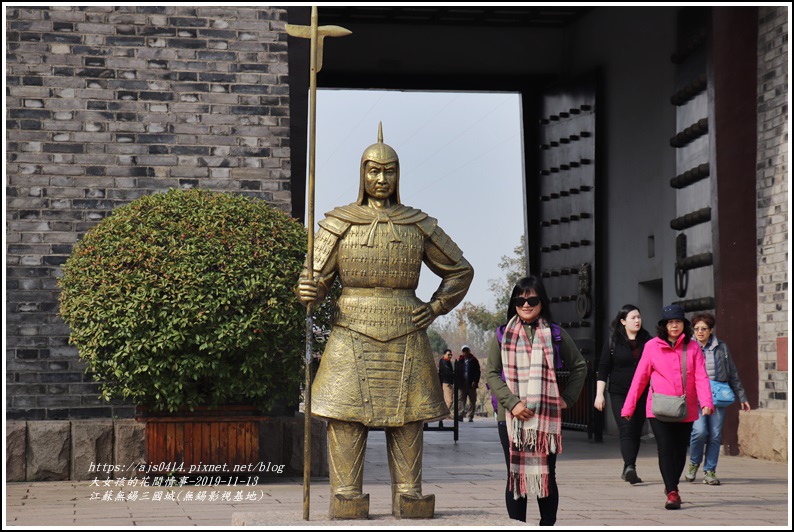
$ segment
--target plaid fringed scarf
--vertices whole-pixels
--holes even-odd
[[[520,398],[535,415],[525,422],[513,417],[510,412],[505,411],[510,447],[510,461],[509,484],[515,499],[531,494],[541,498],[548,496],[548,470],[547,455],[561,453],[561,403],[554,368],[554,354],[551,331],[548,323],[540,318],[535,331],[534,342],[531,343],[518,316],[514,316],[505,329],[501,354],[506,383],[513,394]]]

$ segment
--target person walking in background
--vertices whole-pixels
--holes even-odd
[[[465,403],[466,399],[463,393],[463,390],[465,386],[463,375],[463,362],[465,357],[464,353],[460,353],[457,360],[453,363],[454,369],[454,377],[457,388],[457,395],[455,398],[458,406],[457,411],[457,421],[462,421],[463,419]]]
[[[645,413],[647,394],[647,388],[643,390],[638,399],[635,413],[629,421],[620,415],[645,344],[652,338],[643,327],[640,311],[635,305],[627,304],[622,307],[611,324],[611,332],[602,352],[597,375],[597,387],[594,407],[599,411],[603,411],[606,403],[604,393],[608,383],[610,398],[610,405],[619,430],[620,451],[624,462],[621,479],[633,484],[642,482],[636,471],[636,463],[641,441],[641,431],[646,419]]]
[[[452,350],[446,349],[442,357],[439,361],[439,366],[438,371],[445,402],[450,412],[448,419],[452,419],[454,402],[454,381],[455,377],[452,360]],[[439,420],[439,427],[443,427],[443,420]]]
[[[500,353],[490,353],[486,373],[487,383],[498,400],[498,428],[508,472],[505,500],[509,517],[526,523],[528,497],[537,497],[540,514],[540,526],[555,525],[559,503],[559,495],[556,479],[556,459],[562,448],[561,418],[562,410],[571,407],[578,397],[584,384],[587,372],[586,362],[568,333],[553,323],[549,301],[540,277],[532,276],[520,279],[513,288],[507,310],[507,324],[504,329]],[[562,389],[558,385],[555,370],[563,365],[569,372],[567,383]],[[559,349],[555,349],[553,329],[560,334]]]
[[[739,399],[742,410],[749,411],[750,405],[727,345],[716,337],[713,332],[716,321],[711,313],[698,313],[692,317],[694,336],[704,355],[708,376],[711,381],[728,383],[735,396]],[[690,461],[684,478],[690,482],[694,482],[700,463],[704,465],[704,484],[719,485],[720,481],[716,477],[716,468],[720,452],[723,425],[725,420],[726,406],[715,406],[715,411],[709,416],[700,415],[693,425],[690,441]]]
[[[657,442],[659,467],[665,486],[666,501],[665,508],[669,510],[680,509],[682,501],[679,492],[679,480],[686,464],[686,456],[693,422],[698,418],[698,403],[703,416],[709,416],[713,411],[711,391],[702,351],[695,342],[690,342],[692,331],[691,323],[686,319],[684,309],[676,304],[663,308],[662,318],[656,329],[657,336],[646,343],[621,412],[622,416],[629,422],[633,416],[639,399],[650,382],[651,392],[646,404],[646,414]],[[687,411],[682,421],[661,421],[653,412],[653,393],[674,396],[685,395]],[[682,372],[683,359],[686,367],[685,378]]]
[[[477,403],[477,390],[481,374],[481,370],[479,362],[467,344],[462,347],[462,353],[461,357],[456,365],[456,370],[459,370],[459,420],[462,421],[463,417],[468,417],[468,421],[472,423],[476,411]]]

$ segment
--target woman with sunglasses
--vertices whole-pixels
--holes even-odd
[[[508,477],[505,497],[507,509],[510,518],[526,522],[527,500],[530,496],[537,498],[541,518],[540,526],[555,525],[559,500],[556,478],[556,457],[562,450],[561,419],[562,410],[571,407],[578,397],[585,381],[587,370],[585,361],[572,339],[562,328],[552,322],[549,300],[540,278],[531,276],[520,279],[513,289],[507,311],[507,323],[502,331],[501,353],[491,353],[488,359],[487,382],[498,401],[498,428],[508,470]],[[565,387],[558,387],[555,370],[562,367],[571,372]]]
[[[646,420],[645,411],[647,389],[640,395],[635,413],[631,420],[625,420],[620,414],[645,344],[652,338],[643,327],[640,311],[635,305],[627,304],[622,307],[611,324],[611,334],[603,349],[597,373],[597,388],[594,407],[602,412],[606,403],[604,395],[608,380],[609,386],[610,404],[619,429],[620,450],[624,463],[621,479],[633,484],[642,482],[636,471],[636,460],[640,446],[642,428]]]
[[[727,345],[714,335],[715,317],[709,313],[697,313],[692,318],[694,335],[703,352],[706,363],[706,369],[710,380],[714,381],[727,382],[739,401],[742,410],[749,411],[750,405]],[[720,485],[715,473],[722,440],[722,430],[725,418],[726,407],[715,406],[714,412],[709,416],[700,415],[693,425],[690,442],[690,461],[684,476],[687,481],[694,482],[699,466],[703,461],[704,469],[703,484]]]

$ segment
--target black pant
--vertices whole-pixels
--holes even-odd
[[[477,388],[470,385],[467,387],[458,388],[459,398],[459,408],[458,415],[460,420],[467,416],[471,420],[473,420],[477,407]],[[468,400],[468,409],[467,406],[467,398]]]
[[[626,467],[631,466],[636,467],[636,460],[640,446],[643,425],[646,419],[646,411],[647,390],[642,394],[637,402],[633,417],[628,421],[621,416],[621,411],[625,402],[626,394],[610,394],[610,402],[613,413],[619,429],[619,437],[621,454],[624,462],[624,472]]]
[[[548,496],[544,498],[537,498],[541,518],[539,524],[541,526],[551,526],[555,524],[559,502],[559,495],[556,480],[556,454],[549,454],[547,459],[549,472],[549,481]],[[526,523],[527,505],[527,497],[522,497],[516,500],[512,492],[509,488],[510,461],[509,452],[509,441],[507,431],[506,422],[498,422],[498,430],[505,457],[508,473],[508,479],[505,492],[506,507],[510,518]]]
[[[680,477],[685,467],[687,456],[687,450],[690,438],[693,422],[666,422],[660,421],[655,418],[649,418],[650,424],[657,442],[659,467],[665,486],[666,492],[677,491]]]

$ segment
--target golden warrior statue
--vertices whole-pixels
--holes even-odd
[[[473,270],[458,247],[427,213],[401,204],[399,193],[399,159],[393,148],[383,143],[382,129],[379,125],[378,142],[366,148],[361,159],[359,196],[357,202],[331,210],[320,223],[314,246],[314,282],[305,269],[299,284],[299,295],[304,304],[323,299],[337,274],[343,287],[331,333],[312,388],[312,414],[327,420],[331,491],[330,518],[368,518],[370,496],[362,492],[364,456],[369,427],[384,427],[392,482],[392,512],[396,517],[431,518],[434,511],[434,495],[421,495],[423,423],[448,417],[426,330],[437,316],[450,312],[464,297],[473,278]],[[428,304],[415,296],[422,261],[443,280]]]

